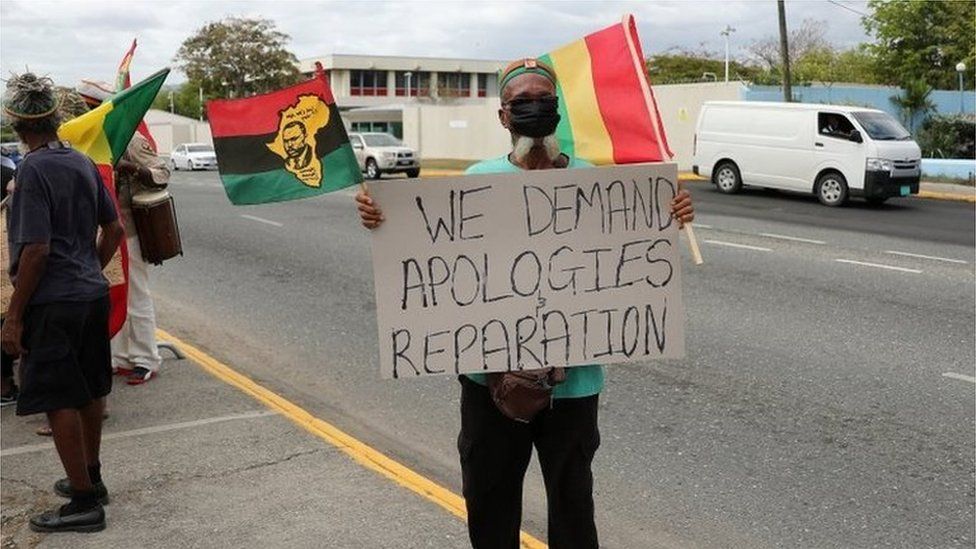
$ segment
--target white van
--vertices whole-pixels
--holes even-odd
[[[814,193],[825,206],[843,205],[849,197],[864,197],[869,203],[880,204],[889,198],[919,193],[921,150],[907,130],[885,111],[857,107],[795,103],[722,101],[704,103],[697,124],[694,149],[694,172],[711,180],[722,193],[736,193],[745,185]]]

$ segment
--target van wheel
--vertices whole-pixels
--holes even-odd
[[[820,176],[817,180],[815,187],[815,193],[822,204],[833,207],[840,206],[846,202],[849,194],[849,190],[846,180],[841,174],[834,172],[829,172]]]
[[[373,179],[380,179],[381,173],[375,160],[371,158],[366,161],[366,174],[368,178]]]
[[[732,194],[739,192],[742,187],[742,183],[740,173],[736,165],[730,161],[724,161],[717,165],[713,173],[713,182],[721,193]]]
[[[864,200],[870,205],[873,206],[879,206],[885,203],[888,197],[868,197]]]
[[[418,177],[420,173],[420,169],[411,169],[406,171],[406,174],[408,178],[416,178]]]

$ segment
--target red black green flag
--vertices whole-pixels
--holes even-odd
[[[331,192],[360,183],[362,176],[333,96],[324,74],[320,73],[310,80],[282,90],[248,98],[209,101],[207,110],[222,182],[229,199],[235,205],[254,204],[299,199]]]

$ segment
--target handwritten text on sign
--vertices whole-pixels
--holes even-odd
[[[382,375],[387,378],[498,371],[683,357],[684,341],[677,223],[670,216],[670,203],[677,191],[677,172],[674,163],[531,172],[392,182],[371,185],[371,194],[387,220],[373,232],[373,257]]]

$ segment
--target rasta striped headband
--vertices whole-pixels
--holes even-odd
[[[516,77],[526,73],[537,74],[546,78],[555,85],[556,83],[556,76],[554,70],[547,65],[533,58],[526,58],[514,62],[508,65],[499,75],[499,91],[503,90],[508,83]]]

